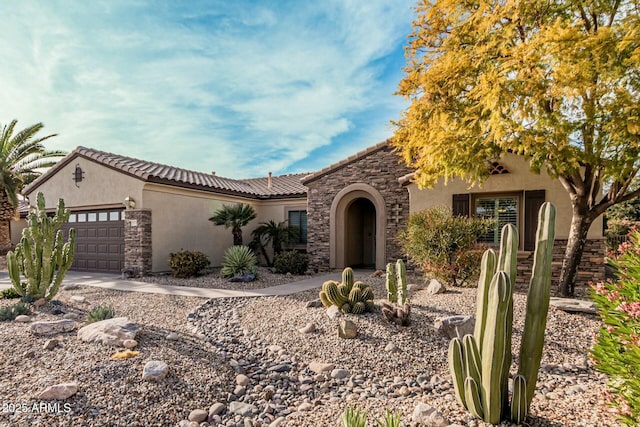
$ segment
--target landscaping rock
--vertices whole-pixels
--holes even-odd
[[[145,380],[158,381],[163,379],[167,376],[169,367],[165,362],[161,361],[155,361],[153,360],[146,363],[143,369],[142,379]]]
[[[177,426],[180,427],[199,427],[200,425],[200,423],[193,421],[185,420],[181,420],[178,424]]]
[[[342,379],[347,378],[350,374],[349,370],[343,369],[333,369],[330,374],[331,378],[336,379]]]
[[[190,421],[196,422],[198,423],[206,421],[208,416],[208,412],[204,410],[200,409],[196,409],[191,411],[188,417],[189,422]]]
[[[36,307],[40,307],[46,304],[47,300],[45,298],[41,298],[37,300],[32,304]]]
[[[421,290],[425,289],[425,285],[412,283],[407,285],[407,291],[410,293],[414,293]]]
[[[591,314],[596,314],[596,310],[595,303],[591,301],[582,300],[566,298],[552,297],[551,296],[549,304],[554,307],[560,310],[567,312],[581,312]]]
[[[43,347],[43,349],[48,350],[52,350],[56,347],[57,347],[59,343],[57,339],[50,339],[46,341]]]
[[[385,352],[394,353],[399,351],[399,349],[395,344],[391,343],[390,343],[385,346]]]
[[[247,273],[247,274],[240,276],[236,276],[232,277],[227,281],[232,282],[250,282],[254,280],[255,280],[256,276],[255,275],[251,273]]]
[[[446,290],[446,288],[442,283],[435,279],[431,279],[426,289],[428,293],[432,295],[444,293]]]
[[[22,323],[28,323],[32,321],[32,319],[30,316],[26,315],[19,315],[15,318],[15,322]]]
[[[438,318],[434,321],[434,327],[437,332],[449,338],[459,337],[461,340],[465,335],[474,333],[475,320],[473,316],[451,316]]]
[[[316,325],[313,323],[307,323],[304,327],[299,329],[298,331],[303,334],[307,334],[312,333],[316,331]]]
[[[240,374],[236,376],[236,384],[242,386],[247,386],[250,382],[250,381],[249,377],[243,374]]]
[[[221,415],[226,409],[226,408],[225,404],[219,402],[215,402],[209,409],[208,414],[209,423],[210,421],[214,416],[218,415]]]
[[[66,284],[62,284],[60,288],[62,290],[67,291],[72,290],[79,289],[79,287],[77,284],[73,283],[70,283]]]
[[[421,403],[416,406],[412,415],[412,422],[416,423],[421,426],[428,427],[446,427],[450,424],[443,416],[442,414],[433,407],[425,403]]]
[[[327,308],[326,313],[329,319],[334,320],[342,316],[342,314],[337,306],[333,305],[332,306]]]
[[[179,337],[177,333],[173,332],[170,332],[166,337],[167,340],[176,341],[180,338]]]
[[[335,368],[335,365],[330,363],[324,363],[315,361],[311,361],[313,362],[309,363],[308,368],[312,371],[317,374],[321,374],[325,372],[329,372]]]
[[[252,416],[254,412],[258,412],[258,409],[255,405],[236,401],[234,401],[229,404],[229,411],[236,414],[241,416],[246,417]]]
[[[133,340],[140,329],[139,325],[130,321],[125,317],[118,317],[92,323],[81,328],[78,332],[78,338],[85,342],[98,342],[107,345],[120,346],[124,346],[124,341],[129,340]]]
[[[346,339],[355,339],[358,335],[358,328],[356,324],[352,321],[344,319],[339,323],[338,328],[338,337]]]
[[[30,331],[35,335],[53,335],[73,331],[77,326],[75,321],[68,319],[62,319],[64,320],[52,321],[43,321],[35,322],[30,325]]]
[[[70,300],[73,302],[79,303],[83,303],[87,300],[86,299],[84,296],[74,295],[70,297]]]
[[[323,306],[321,301],[319,300],[321,299],[316,299],[314,300],[309,301],[305,304],[305,308],[320,308]]]
[[[72,396],[77,393],[78,389],[78,385],[74,382],[69,382],[71,383],[66,383],[50,386],[38,394],[36,398],[40,400],[64,400]]]
[[[127,349],[131,349],[136,347],[138,346],[138,342],[137,341],[132,339],[128,339],[123,341],[123,347]]]
[[[77,320],[78,320],[80,316],[77,313],[71,312],[67,313],[66,312],[63,316],[64,319]]]

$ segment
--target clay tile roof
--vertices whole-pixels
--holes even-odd
[[[268,188],[268,177],[242,180],[226,178],[211,174],[183,169],[106,152],[79,146],[26,188],[23,193],[29,195],[37,187],[52,176],[74,158],[80,156],[148,182],[152,182],[219,193],[241,195],[256,198],[271,198],[305,196],[307,191],[300,180],[306,174],[295,174],[272,177],[272,187]]]
[[[308,175],[302,179],[302,183],[305,185],[326,175],[342,168],[356,161],[386,148],[390,145],[389,139],[367,148],[359,152],[340,161],[311,174]]]

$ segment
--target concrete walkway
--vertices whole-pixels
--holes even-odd
[[[251,290],[242,290],[243,284],[238,282],[238,290],[212,289],[154,284],[132,280],[124,280],[119,276],[110,274],[92,273],[68,272],[64,279],[63,284],[73,284],[83,286],[88,286],[125,291],[182,296],[209,298],[244,297],[275,296],[288,295],[311,289],[320,288],[326,280],[341,280],[341,272],[336,271],[331,273],[317,275],[307,279],[282,285],[267,288]],[[7,272],[0,272],[0,290],[11,288],[11,282]]]

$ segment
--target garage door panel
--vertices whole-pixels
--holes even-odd
[[[63,227],[66,237],[70,228],[76,229],[76,253],[72,267],[72,270],[120,273],[124,266],[124,220],[103,221],[107,218],[120,218],[119,212],[114,210],[94,211],[78,213],[77,218],[87,218],[85,222],[66,223]]]

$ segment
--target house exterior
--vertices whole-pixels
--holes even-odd
[[[200,251],[208,255],[213,265],[221,265],[224,251],[233,243],[231,231],[208,221],[215,211],[226,204],[244,203],[253,205],[258,217],[250,224],[254,229],[260,222],[269,220],[282,221],[306,210],[306,190],[300,183],[301,175],[289,175],[242,180],[235,180],[199,172],[190,171],[82,147],[78,147],[25,189],[25,194],[33,202],[38,191],[44,194],[48,209],[54,209],[59,198],[63,198],[71,213],[69,224],[64,228],[74,227],[77,231],[76,256],[73,269],[88,271],[120,272],[124,269],[130,269],[140,274],[167,271],[169,254],[183,249]],[[244,230],[245,244],[250,240],[251,226]]]
[[[251,203],[258,217],[244,229],[245,244],[249,240],[251,231],[261,222],[288,220],[304,229],[298,249],[306,249],[310,257],[310,266],[317,270],[339,269],[349,265],[383,269],[387,263],[404,256],[396,235],[404,228],[411,213],[439,205],[449,206],[456,215],[477,215],[496,218],[499,224],[512,222],[520,231],[519,281],[527,280],[530,273],[538,209],[545,200],[554,203],[557,209],[554,273],[558,277],[571,219],[570,198],[560,183],[544,174],[532,174],[525,158],[514,154],[507,154],[493,165],[490,177],[479,187],[469,188],[467,183],[456,179],[438,183],[431,189],[419,189],[410,179],[412,171],[405,166],[388,142],[384,141],[317,172],[239,180],[176,168],[82,147],[77,148],[27,188],[24,193],[34,201],[36,192],[43,192],[49,209],[54,209],[58,198],[63,198],[72,212],[68,227],[77,228],[77,258],[73,268],[80,270],[119,272],[123,269],[132,269],[141,274],[167,271],[169,253],[184,249],[202,251],[210,257],[213,265],[221,265],[224,251],[232,244],[231,231],[207,221],[214,211],[226,204]],[[604,279],[604,241],[601,218],[592,225],[578,277],[579,282]],[[498,229],[484,237],[487,244],[496,244],[500,234]]]

